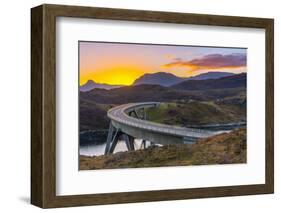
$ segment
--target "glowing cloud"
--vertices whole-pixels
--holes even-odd
[[[166,68],[175,67],[183,67],[187,69],[189,71],[213,69],[217,69],[236,68],[245,67],[246,65],[246,56],[247,55],[238,53],[236,54],[230,54],[226,55],[218,54],[212,54],[206,55],[200,58],[196,58],[191,60],[183,60],[179,58],[174,59],[174,61],[167,64],[162,65]]]

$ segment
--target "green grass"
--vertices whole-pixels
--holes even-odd
[[[223,104],[218,104],[214,102],[206,102],[192,101],[188,103],[161,103],[159,107],[146,109],[148,120],[165,124],[183,126],[194,125],[213,124],[222,123],[237,122],[246,119],[246,115],[245,108],[240,106]]]

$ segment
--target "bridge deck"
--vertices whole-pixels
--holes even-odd
[[[121,105],[113,108],[109,110],[107,114],[110,119],[123,125],[139,128],[145,130],[176,136],[181,137],[185,137],[204,138],[209,137],[216,134],[215,132],[204,130],[192,128],[187,128],[169,125],[162,124],[140,119],[135,118],[128,115],[129,112],[135,110],[139,108],[143,108],[156,106],[160,104],[161,103],[155,102],[143,102],[141,103],[130,103]]]

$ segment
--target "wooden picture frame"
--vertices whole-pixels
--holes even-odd
[[[162,12],[119,9],[100,8],[73,6],[52,5],[45,4],[31,9],[31,113],[31,204],[44,208],[75,206],[107,204],[141,202],[213,197],[261,194],[273,193],[274,189],[274,72],[274,23],[272,19],[208,15]],[[265,29],[266,39],[266,136],[266,146],[265,151],[266,153],[265,184],[200,188],[184,189],[159,190],[155,191],[142,191],[80,195],[58,196],[56,194],[56,78],[56,17],[88,18],[118,20],[185,24],[238,27],[257,28]]]

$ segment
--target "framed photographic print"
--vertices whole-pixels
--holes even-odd
[[[56,5],[42,5],[31,9],[31,59],[32,105],[31,178],[31,203],[42,208],[184,199],[273,193],[274,189],[274,59],[274,24],[273,19],[130,10]]]

